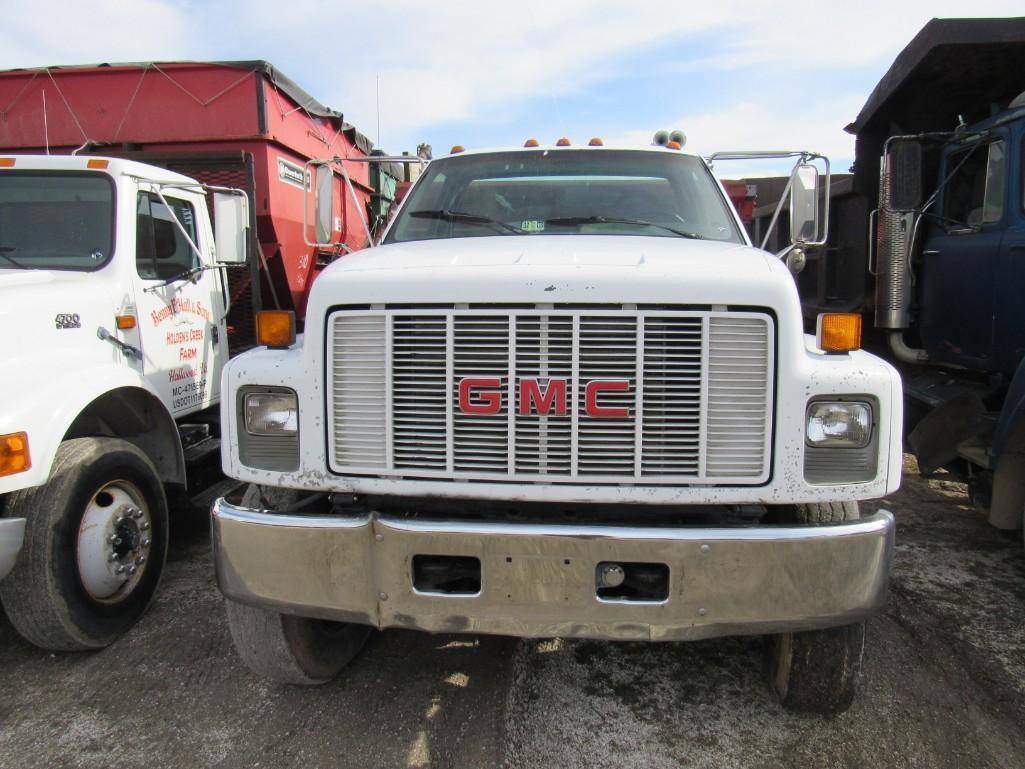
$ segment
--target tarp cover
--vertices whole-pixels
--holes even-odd
[[[960,115],[969,123],[989,117],[991,105],[1005,107],[1010,100],[1025,90],[1025,17],[991,19],[932,19],[906,46],[874,89],[858,116],[846,129],[850,133],[889,131],[891,123],[906,132],[953,130]]]
[[[312,115],[338,121],[344,134],[365,154],[369,154],[373,147],[371,140],[345,121],[342,113],[325,106],[309,94],[291,79],[275,68],[270,62],[263,60],[242,61],[195,62],[191,61],[103,63],[35,68],[19,68],[5,71],[10,72],[33,71],[42,69],[54,71],[69,69],[110,68],[143,68],[153,65],[160,66],[178,64],[210,64],[259,73],[298,105]]]

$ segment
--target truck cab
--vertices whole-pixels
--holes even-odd
[[[217,234],[209,221],[207,191],[191,178],[136,162],[105,157],[0,155],[0,321],[4,326],[3,357],[10,367],[0,383],[0,548],[0,600],[16,629],[37,645],[58,649],[103,647],[140,617],[155,590],[167,551],[168,511],[164,485],[186,487],[186,446],[195,452],[211,434],[211,407],[219,402],[222,368],[227,359],[225,268],[245,261],[246,198],[237,191],[216,192]]]
[[[849,705],[860,668],[865,619],[880,606],[885,592],[894,528],[888,512],[860,518],[857,502],[895,490],[900,479],[900,380],[892,366],[850,345],[841,350],[803,334],[800,303],[789,269],[775,256],[754,248],[706,162],[669,144],[640,148],[554,146],[456,152],[431,162],[412,188],[379,245],[327,267],[310,295],[305,333],[237,357],[223,374],[224,472],[251,485],[243,497],[216,501],[213,516],[214,558],[236,648],[251,668],[278,681],[309,684],[331,679],[360,647],[370,628],[401,627],[430,631],[665,641],[754,633],[771,634],[772,685],[788,708],[837,711]]]

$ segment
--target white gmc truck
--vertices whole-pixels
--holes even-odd
[[[860,672],[866,620],[885,600],[895,523],[887,511],[860,518],[858,502],[892,493],[901,479],[901,382],[892,366],[860,350],[858,316],[823,316],[818,337],[804,335],[797,291],[786,263],[754,247],[706,162],[677,148],[537,147],[525,148],[454,153],[429,163],[377,247],[349,256],[325,270],[311,294],[304,337],[278,333],[272,344],[231,360],[222,377],[223,465],[228,475],[251,484],[242,499],[216,501],[212,521],[217,575],[236,647],[251,668],[280,682],[313,683],[329,680],[356,654],[371,628],[402,627],[434,632],[674,642],[737,634],[766,634],[770,684],[788,709],[836,712],[850,705]],[[791,177],[790,225],[798,247],[821,241],[817,176],[801,161]]]

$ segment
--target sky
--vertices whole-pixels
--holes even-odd
[[[522,0],[500,3],[483,0],[410,1],[239,0],[48,0],[44,14],[37,3],[6,0],[0,39],[0,69],[101,62],[266,59],[388,151],[414,150],[421,141],[431,144],[438,156],[457,143],[470,147],[521,145],[528,136],[548,144],[565,135],[578,144],[598,135],[608,144],[648,144],[657,129],[682,129],[688,137],[687,150],[705,155],[718,150],[812,149],[830,156],[834,172],[845,171],[853,160],[853,138],[843,132],[898,53],[930,18],[966,16],[965,3],[946,0],[780,0],[774,4],[749,0],[610,2],[606,0]],[[1025,14],[1021,0],[974,0],[970,15],[998,17]],[[759,168],[736,167],[735,175],[758,173]]]

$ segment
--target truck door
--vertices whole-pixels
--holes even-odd
[[[188,240],[197,245],[205,259],[209,258],[212,237],[202,202],[194,198],[178,197],[170,189],[162,192],[165,203],[153,190],[143,187],[138,194],[136,204],[136,302],[141,332],[144,373],[176,418],[217,403],[219,395],[220,371],[227,353],[224,323],[224,303],[220,270],[210,270],[193,273],[191,278],[180,277],[203,264]]]
[[[941,191],[939,203],[940,216],[930,218],[922,253],[921,330],[923,345],[934,360],[959,364],[973,369],[994,370],[996,365],[994,348],[996,292],[1000,274],[1000,250],[1005,228],[1005,201],[1007,174],[1007,143],[1004,138],[987,137],[986,141],[946,150],[940,178],[949,178]]]
[[[995,352],[999,371],[1012,376],[1025,356],[1025,133],[1022,129],[1024,121],[1018,121],[1012,129],[1017,131],[1017,137],[1008,145],[1011,152],[1008,165],[1008,189],[1003,240],[1001,246],[1000,266],[1002,276],[997,287],[996,335]]]

